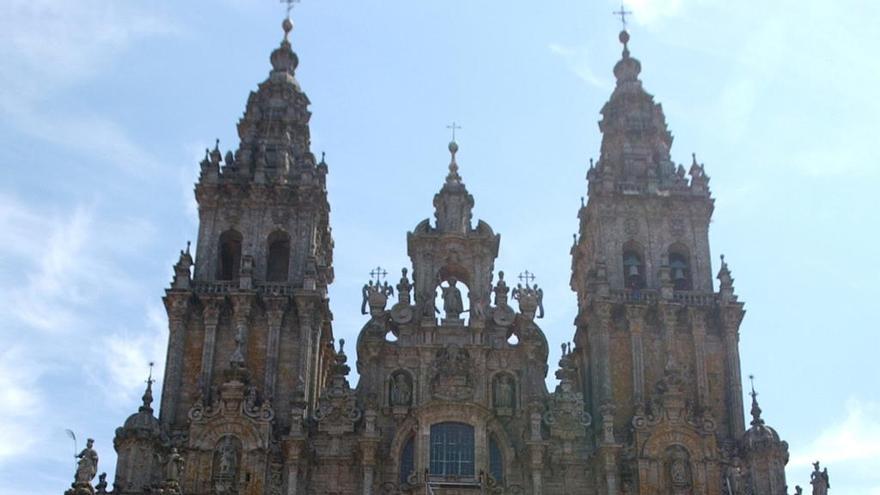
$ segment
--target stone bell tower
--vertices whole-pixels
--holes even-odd
[[[592,460],[599,494],[637,493],[720,494],[732,472],[741,472],[740,446],[745,432],[738,339],[744,304],[736,299],[727,265],[721,264],[719,293],[713,289],[708,230],[714,206],[705,169],[694,157],[689,170],[672,162],[670,151],[673,139],[668,129],[662,107],[644,89],[638,77],[642,66],[628,50],[629,33],[619,33],[624,53],[615,66],[616,87],[601,112],[601,155],[587,172],[589,200],[579,211],[580,233],[572,249],[572,288],[578,295],[576,351],[582,389],[593,417],[598,454]]]
[[[297,420],[312,414],[334,358],[327,288],[333,279],[331,234],[326,186],[327,164],[317,160],[310,150],[308,99],[294,76],[299,61],[288,39],[293,26],[287,18],[280,46],[271,53],[271,73],[249,97],[244,114],[238,123],[239,149],[222,155],[218,145],[206,151],[195,193],[199,208],[198,242],[194,261],[189,248],[181,252],[172,284],[164,299],[169,319],[169,340],[159,421],[138,420],[152,429],[148,449],[125,449],[120,455],[119,493],[141,493],[165,482],[164,467],[153,459],[166,458],[174,447],[186,461],[183,479],[175,480],[184,494],[228,493],[243,494],[279,493],[289,474],[285,468],[284,439],[294,419],[290,411],[299,411]],[[118,446],[134,445],[127,426],[118,441]],[[146,401],[139,414],[152,416],[152,410]]]

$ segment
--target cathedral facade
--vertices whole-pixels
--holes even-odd
[[[670,160],[671,137],[661,106],[641,87],[640,62],[630,55],[626,31],[619,36],[624,50],[614,69],[616,87],[602,110],[600,159],[588,169],[588,200],[578,212],[579,232],[571,249],[571,288],[577,295],[578,310],[573,333],[558,363],[548,363],[548,340],[538,324],[543,314],[543,291],[526,276],[516,284],[494,267],[501,239],[486,222],[472,219],[473,198],[458,171],[456,142],[449,143],[450,162],[443,186],[433,198],[434,218],[421,220],[406,237],[411,266],[385,281],[380,273],[363,288],[364,325],[355,343],[335,342],[327,288],[333,281],[333,246],[326,179],[329,166],[310,151],[308,99],[294,76],[299,61],[288,40],[292,25],[288,19],[280,46],[272,52],[270,76],[250,95],[238,129],[240,144],[235,152],[207,151],[195,191],[200,219],[196,252],[182,251],[164,300],[170,326],[160,410],[154,410],[151,381],[139,410],[117,430],[114,445],[119,457],[111,493],[122,495],[167,494],[203,495],[394,494],[785,495],[788,446],[763,420],[753,391],[750,424],[745,421],[738,341],[744,310],[726,262],[712,269],[708,231],[714,205],[705,168],[695,159],[688,170]],[[109,493],[105,479],[93,488],[86,452],[70,494]],[[360,377],[355,389],[348,382],[352,360]],[[553,391],[546,386],[551,370],[558,381]]]

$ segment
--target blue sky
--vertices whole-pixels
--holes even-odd
[[[269,73],[268,55],[281,38],[282,7],[271,0],[157,1],[79,0],[4,0],[0,6],[0,253],[0,315],[7,344],[0,350],[0,493],[58,494],[71,481],[73,448],[63,429],[95,437],[103,471],[113,472],[112,432],[137,406],[150,359],[164,365],[166,322],[160,299],[179,250],[195,237],[197,223],[192,188],[204,148],[219,138],[224,149],[236,146],[235,126],[249,92]],[[807,485],[811,460],[828,464],[834,494],[880,494],[880,396],[874,282],[880,278],[877,208],[880,65],[876,32],[880,4],[866,0],[831,2],[782,0],[759,5],[719,0],[632,0],[631,51],[642,62],[644,86],[662,103],[674,136],[673,159],[687,164],[693,151],[705,164],[717,202],[711,233],[713,256],[726,254],[748,312],[742,327],[743,372],[756,374],[765,419],[790,443],[789,485]],[[448,122],[459,121],[460,171],[476,200],[475,213],[503,236],[497,268],[513,274],[529,268],[544,288],[547,314],[541,325],[553,344],[572,338],[575,300],[568,288],[569,249],[589,158],[599,154],[598,112],[613,88],[612,66],[620,54],[615,2],[560,0],[542,3],[454,0],[361,2],[308,0],[296,7],[292,40],[301,61],[297,76],[313,103],[313,150],[327,152],[337,279],[331,291],[336,336],[353,339],[364,322],[359,313],[359,289],[376,263],[395,271],[406,264],[405,232],[432,213],[431,198],[441,185],[447,163]]]

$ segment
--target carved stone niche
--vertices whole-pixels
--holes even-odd
[[[236,437],[232,435],[226,435],[220,439],[215,448],[213,453],[212,470],[212,483],[215,494],[222,495],[238,494],[240,481],[239,476],[242,458],[242,445],[240,440]]]
[[[388,386],[388,392],[389,404],[395,417],[401,417],[406,416],[413,403],[414,398],[413,396],[414,392],[413,379],[409,372],[402,370],[398,370],[390,375]]]
[[[516,408],[516,380],[514,376],[506,372],[500,372],[493,377],[492,388],[493,405],[497,416],[502,417],[508,417],[513,415]]]
[[[680,446],[671,446],[666,450],[665,469],[667,480],[668,493],[675,495],[692,495],[693,491],[692,466],[691,468],[690,457],[686,449]]]

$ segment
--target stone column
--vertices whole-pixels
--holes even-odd
[[[166,431],[174,423],[179,399],[182,380],[185,340],[185,318],[188,307],[189,291],[181,292],[169,291],[164,300],[168,316],[169,326],[169,336],[163,385],[160,418],[161,424],[166,427]]]
[[[706,327],[704,316],[702,311],[696,308],[689,308],[689,312],[692,328],[694,344],[695,370],[696,374],[698,398],[698,404],[703,407],[707,406],[709,401],[708,378],[706,367],[705,347]]]
[[[741,307],[737,306],[722,307],[722,322],[725,339],[725,347],[727,371],[727,376],[729,397],[727,402],[731,428],[730,434],[733,439],[739,439],[745,433],[745,425],[741,376],[741,366],[738,346],[739,340],[739,327],[743,313]]]
[[[208,400],[211,389],[217,326],[219,321],[220,310],[222,303],[222,299],[213,299],[206,300],[203,312],[204,326],[204,340],[202,352],[201,384],[202,388],[201,392],[203,399]]]
[[[278,371],[278,365],[280,346],[280,334],[281,326],[287,303],[287,299],[279,297],[271,297],[266,300],[268,327],[268,335],[266,365],[264,384],[264,396],[274,399],[276,392],[276,386]]]
[[[644,404],[644,356],[643,341],[644,319],[644,308],[640,306],[627,305],[626,310],[626,314],[629,326],[631,341],[633,384],[633,403],[637,411],[641,409]]]

